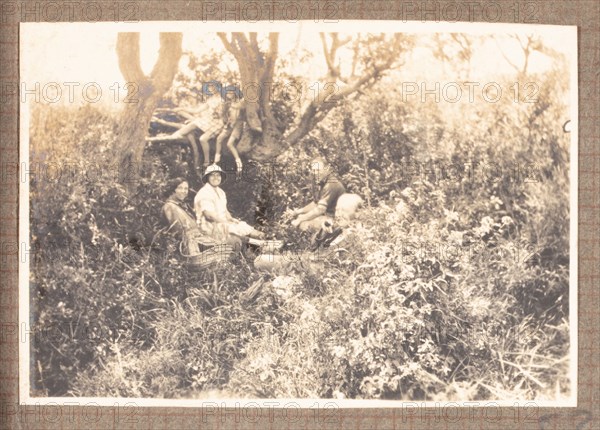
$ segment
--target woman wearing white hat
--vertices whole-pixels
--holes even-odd
[[[263,245],[267,242],[263,240],[266,235],[246,223],[233,217],[227,208],[227,199],[224,191],[220,188],[220,184],[226,179],[226,174],[217,164],[208,166],[202,178],[204,185],[198,192],[194,200],[194,208],[196,213],[197,221],[200,231],[218,241],[222,241],[232,245],[240,245],[244,241],[258,245]]]

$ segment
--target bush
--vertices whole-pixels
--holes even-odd
[[[559,125],[566,111],[560,97],[565,90],[564,77],[557,73],[536,77],[542,88],[537,103],[516,105],[506,98],[493,105],[464,104],[448,109],[433,103],[402,103],[384,79],[370,92],[333,110],[300,145],[286,150],[269,169],[254,164],[253,181],[229,181],[226,185],[233,212],[244,219],[257,219],[265,231],[288,242],[287,250],[298,255],[306,251],[311,237],[293,230],[281,216],[287,208],[303,206],[312,196],[305,167],[317,150],[331,161],[348,190],[364,197],[367,203],[334,256],[320,263],[296,262],[286,275],[256,273],[248,253],[212,270],[192,271],[176,254],[177,241],[165,234],[161,218],[162,194],[167,178],[190,174],[188,151],[180,146],[152,145],[145,152],[146,163],[137,195],[129,196],[112,175],[69,175],[55,181],[35,180],[31,188],[31,235],[36,254],[31,274],[31,301],[36,327],[57,327],[53,336],[34,338],[32,386],[50,395],[165,397],[202,397],[214,392],[234,396],[468,400],[491,399],[544,399],[568,394],[569,263],[568,144]],[[44,107],[33,112],[31,140],[33,159],[82,165],[91,160],[110,167],[115,122],[110,115],[91,107],[73,111]],[[290,122],[294,111],[284,99],[276,109],[282,122]],[[190,178],[192,188],[199,188],[199,178]],[[494,173],[494,163],[503,168],[500,175]],[[246,204],[251,196],[259,207]]]

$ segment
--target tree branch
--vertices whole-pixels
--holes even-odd
[[[140,50],[139,45],[140,33],[118,33],[116,48],[120,70],[126,81],[130,82],[139,83],[146,79],[140,64]]]
[[[520,68],[509,59],[504,52],[501,47],[496,38],[494,38],[494,40],[498,47],[498,49],[503,57],[511,67],[512,67],[518,72],[520,72]]]
[[[261,84],[266,84],[272,82],[272,78],[273,76],[275,63],[278,55],[278,33],[269,33],[269,50],[266,56],[264,65],[259,79],[260,79]],[[271,92],[263,92],[260,102],[263,115],[271,121],[277,122],[271,111],[269,104],[270,104]]]
[[[274,68],[275,62],[278,56],[278,33],[269,33],[269,51],[266,57],[265,61],[264,70],[261,77],[261,81],[266,81],[270,80],[273,75]]]
[[[309,105],[303,113],[297,127],[288,134],[286,140],[288,144],[293,145],[299,141],[320,121],[336,106],[338,102],[356,92],[360,90],[361,87],[370,86],[381,77],[384,71],[390,69],[397,56],[399,49],[397,47],[389,52],[386,60],[380,64],[371,66],[371,70],[355,81],[351,84],[334,94],[321,94],[314,100]],[[324,34],[321,38],[324,47],[326,46]],[[332,52],[325,49],[326,57]],[[332,44],[336,44],[340,45],[337,41]]]
[[[262,57],[262,54],[259,49],[257,37],[257,33],[255,32],[251,32],[249,33],[250,39],[250,44],[252,48],[252,50],[256,58],[258,58]]]
[[[152,117],[151,122],[159,124],[165,126],[179,129],[183,127],[183,124],[164,120],[156,117]]]
[[[170,86],[178,69],[179,64],[178,63],[182,53],[182,33],[160,33],[159,37],[160,41],[159,55],[157,60],[150,75],[153,81],[161,81],[168,82],[169,87]],[[168,87],[163,90],[166,91]]]
[[[330,75],[333,75],[334,67],[331,57],[330,57],[326,39],[325,33],[321,32],[322,33],[319,33],[322,44],[323,52],[326,62],[328,70]]]
[[[174,142],[184,144],[189,144],[189,141],[185,137],[174,135],[159,135],[155,136],[147,136],[145,139],[146,142]]]
[[[352,39],[347,38],[340,40],[337,33],[329,33],[332,40],[330,48],[327,46],[327,42],[325,34],[321,32],[320,35],[321,40],[324,54],[330,77],[335,78],[340,77],[340,68],[335,66],[335,57],[338,49],[342,46],[348,43]]]
[[[226,33],[220,32],[216,33],[221,40],[225,48],[237,59],[239,58],[239,51],[235,45],[233,43],[233,36],[232,38],[232,42],[230,42],[227,38],[227,37]]]

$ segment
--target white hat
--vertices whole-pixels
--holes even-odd
[[[226,179],[226,174],[217,164],[213,164],[209,166],[206,169],[202,178],[202,182],[205,183],[207,182],[209,174],[217,172],[220,173],[222,178],[223,183]]]

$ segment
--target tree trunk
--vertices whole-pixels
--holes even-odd
[[[142,71],[140,63],[139,33],[119,33],[116,48],[121,72],[128,83],[128,101],[120,118],[117,134],[116,150],[121,169],[120,181],[126,184],[130,192],[136,188],[141,170],[146,134],[155,109],[163,95],[170,87],[177,71],[180,58],[182,54],[182,33],[160,33],[160,47],[158,59],[150,75],[146,76]]]
[[[250,33],[248,37],[243,33],[233,33],[230,41],[224,33],[218,33],[226,49],[233,54],[238,64],[242,86],[245,92],[244,99],[247,126],[238,145],[238,150],[242,152],[252,152],[252,158],[258,161],[265,161],[277,155],[281,150],[280,145],[282,138],[276,119],[272,113],[270,105],[271,89],[273,78],[274,66],[278,53],[278,33],[269,33],[269,49],[267,53],[260,52],[256,33]]]
[[[294,129],[282,132],[272,112],[270,104],[275,63],[278,55],[278,33],[269,33],[269,47],[267,52],[260,52],[256,33],[232,33],[230,40],[225,33],[218,33],[223,45],[235,58],[238,64],[243,87],[246,92],[244,96],[247,114],[247,122],[251,131],[244,133],[238,145],[238,151],[246,153],[250,152],[254,160],[263,161],[276,157],[289,146],[296,144],[312,130],[339,102],[352,94],[370,87],[381,77],[383,72],[391,68],[409,42],[410,38],[399,34],[394,35],[387,41],[382,34],[369,41],[369,49],[358,45],[359,39],[355,45],[352,80],[342,78],[340,68],[336,63],[337,50],[352,40],[350,38],[339,39],[337,33],[330,33],[330,44],[325,34],[320,34],[328,72],[325,81],[324,91],[310,103],[301,115]],[[353,76],[360,55],[374,57],[376,61],[369,61],[369,65],[360,77]],[[347,85],[338,91],[337,83],[341,81]]]

